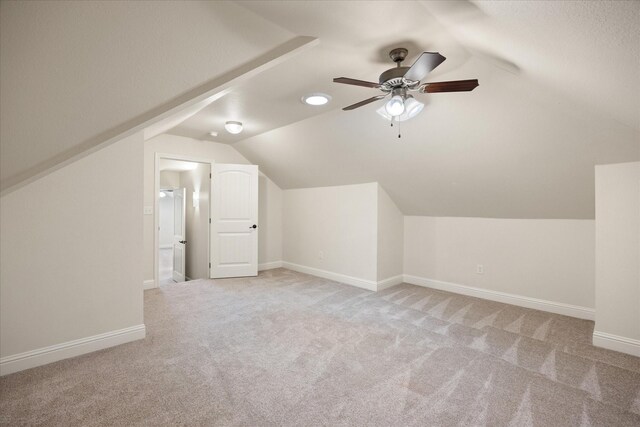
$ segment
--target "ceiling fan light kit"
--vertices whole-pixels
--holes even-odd
[[[396,67],[384,71],[379,77],[379,82],[377,83],[343,77],[333,78],[333,82],[372,88],[381,90],[384,94],[375,96],[343,108],[346,111],[352,110],[384,98],[391,94],[391,98],[377,111],[380,115],[390,120],[399,122],[411,119],[420,113],[425,106],[407,92],[426,93],[473,91],[478,85],[478,79],[428,83],[420,83],[430,72],[447,59],[438,52],[423,52],[411,67],[405,67],[400,64],[407,58],[408,50],[404,48],[397,48],[390,51],[389,56],[396,63]]]
[[[394,116],[398,116],[405,112],[404,97],[403,99],[404,94],[401,93],[402,89],[396,89],[390,100],[385,104],[385,109],[389,115]]]
[[[394,120],[400,122],[408,120],[418,115],[422,111],[424,107],[423,103],[417,100],[411,95],[407,95],[407,98],[404,102],[404,112],[397,116],[393,116],[388,113],[386,109],[386,103],[376,111],[379,115],[385,119],[390,121]]]

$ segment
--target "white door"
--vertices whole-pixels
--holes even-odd
[[[215,164],[213,168],[211,192],[211,278],[218,278],[252,276],[256,276],[258,271],[258,166],[251,165]]]
[[[186,188],[180,188],[175,190],[174,191],[174,221],[173,244],[173,270],[172,277],[175,282],[185,282],[185,276],[186,240],[186,223],[185,219],[186,209]]]

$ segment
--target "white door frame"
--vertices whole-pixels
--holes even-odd
[[[210,166],[210,173],[212,173],[215,161],[211,159],[194,156],[190,156],[178,154],[162,153],[155,152],[154,175],[154,209],[153,213],[154,221],[154,284],[157,288],[159,284],[159,203],[160,181],[160,172],[159,167],[160,159],[176,160],[207,164]],[[210,263],[210,251],[211,225],[209,222],[209,230],[207,234],[208,243],[207,246],[207,258]],[[211,193],[212,185],[210,177],[210,190],[208,211],[209,219],[211,216],[212,200]],[[209,272],[208,276],[210,276],[210,267]]]

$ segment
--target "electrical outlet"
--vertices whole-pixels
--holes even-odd
[[[319,259],[322,260],[324,259],[324,253],[323,251],[319,251],[318,256]]]
[[[145,215],[152,215],[153,213],[153,206],[144,206],[143,213]]]
[[[476,274],[483,274],[484,272],[484,268],[482,264],[477,264],[476,270]]]

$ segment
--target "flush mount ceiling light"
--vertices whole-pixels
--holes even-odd
[[[243,125],[241,122],[237,121],[227,121],[225,124],[225,128],[229,133],[234,134],[239,134],[243,129]]]
[[[218,132],[216,131],[213,131],[209,132],[209,135],[212,137],[216,137],[218,136]]]
[[[319,106],[327,104],[332,98],[328,95],[323,93],[312,93],[302,97],[303,102],[309,105],[315,106]]]

